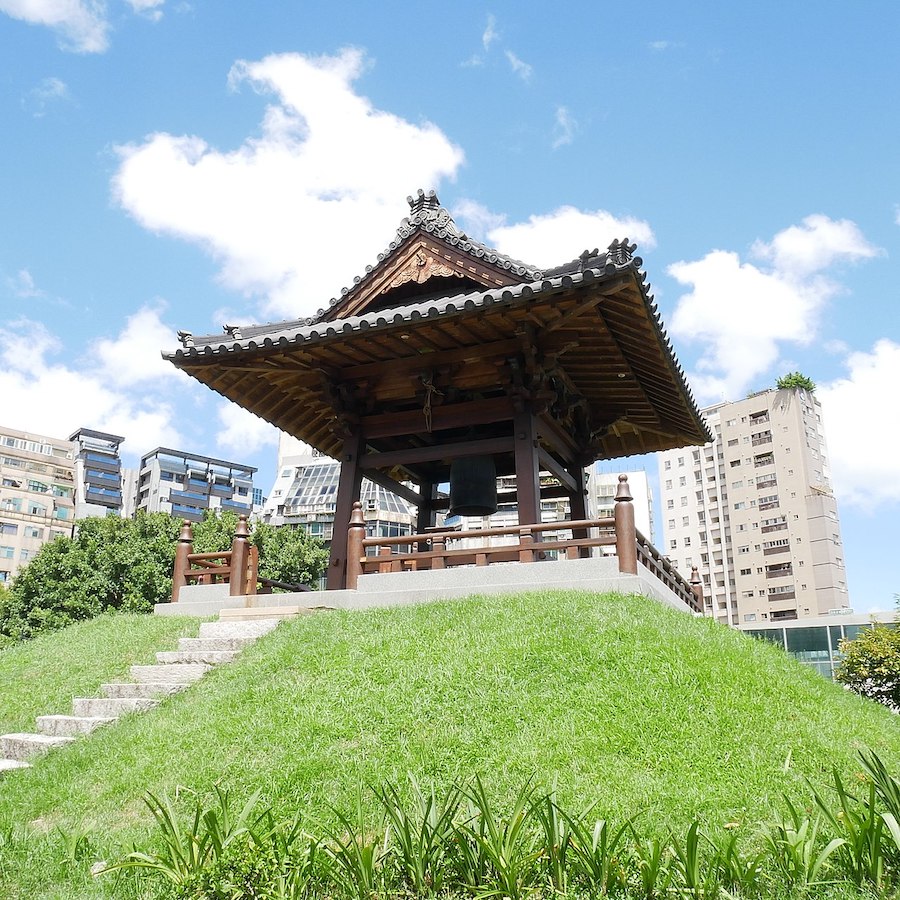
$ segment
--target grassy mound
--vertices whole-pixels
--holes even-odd
[[[755,822],[770,818],[784,793],[806,804],[811,796],[805,778],[822,786],[834,766],[850,777],[858,769],[857,748],[872,747],[895,773],[900,767],[900,736],[895,715],[822,679],[775,648],[708,621],[693,619],[644,598],[571,592],[540,592],[513,598],[482,598],[371,612],[317,614],[287,623],[240,658],[150,714],[131,718],[39,761],[33,769],[0,782],[0,822],[91,833],[96,854],[116,857],[134,841],[146,845],[151,822],[141,799],[146,790],[174,797],[185,786],[209,796],[215,783],[230,786],[239,797],[260,789],[266,802],[290,815],[299,808],[320,821],[332,816],[327,807],[355,808],[360,784],[405,780],[407,772],[440,785],[480,772],[494,797],[507,802],[532,777],[541,785],[556,781],[560,800],[573,808],[597,800],[597,814],[621,821],[638,813],[645,830],[682,828],[696,816],[713,828],[730,821]],[[5,867],[0,846],[0,896],[100,896],[109,887],[83,884],[69,895],[61,886],[71,875],[49,866]],[[74,628],[44,640],[75,643]],[[142,619],[149,631],[166,620]]]
[[[34,731],[36,716],[47,714],[71,714],[71,698],[98,696],[100,683],[129,679],[129,665],[153,663],[155,651],[176,647],[178,636],[197,633],[196,619],[174,617],[167,618],[131,615],[107,615],[68,626],[62,634],[50,633],[0,651],[0,734]]]

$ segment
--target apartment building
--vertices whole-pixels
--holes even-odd
[[[136,509],[148,512],[166,512],[173,516],[194,521],[201,521],[205,511],[211,509],[224,509],[249,515],[252,510],[253,476],[258,469],[247,465],[167,448],[157,448],[142,457],[136,475]]]
[[[614,515],[615,501],[618,485],[619,469],[603,473],[591,467],[588,472],[588,508],[590,516],[600,518]],[[654,526],[654,515],[651,491],[646,471],[625,472],[633,500],[636,528],[642,535],[655,544]]]
[[[75,518],[80,519],[92,516],[121,515],[123,510],[123,495],[122,470],[119,448],[124,437],[82,427],[67,439],[73,444],[75,488]]]
[[[335,507],[340,471],[340,463],[286,434],[282,434],[279,445],[278,474],[263,508],[262,520],[273,525],[290,525],[300,527],[329,544],[335,529]],[[416,520],[416,509],[402,498],[367,479],[363,479],[360,497],[368,536],[387,537],[401,536],[413,533]],[[342,523],[342,527],[347,528],[350,523]]]
[[[771,390],[755,393],[742,401],[718,404],[702,411],[716,438],[709,445],[672,450],[658,455],[664,541],[662,548],[682,572],[698,566],[709,612],[719,620],[737,626],[798,619],[850,608],[837,508],[831,485],[820,402],[804,389]]]
[[[44,543],[58,535],[70,535],[75,518],[75,476],[73,443],[67,441],[0,426],[0,582],[8,582],[37,552]]]

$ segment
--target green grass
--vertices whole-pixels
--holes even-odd
[[[46,714],[71,714],[71,698],[98,696],[100,683],[128,679],[129,665],[154,662],[155,651],[162,649],[175,649],[179,636],[196,633],[198,626],[196,620],[184,617],[163,618],[132,614],[128,615],[108,615],[69,626],[61,633],[50,633],[0,651],[0,734],[34,731],[36,716]]]
[[[148,840],[152,821],[141,799],[146,790],[174,797],[188,787],[210,797],[215,782],[231,787],[238,799],[260,789],[265,801],[287,816],[301,809],[310,822],[334,822],[328,806],[354,810],[360,784],[405,781],[407,772],[442,785],[480,772],[493,799],[509,803],[530,777],[547,786],[556,779],[560,801],[574,809],[596,799],[598,815],[620,822],[636,814],[644,832],[685,831],[695,816],[710,830],[736,820],[748,828],[782,810],[782,792],[808,807],[813,799],[805,778],[826,786],[833,765],[851,780],[859,768],[857,749],[872,747],[894,773],[900,770],[900,733],[895,715],[821,678],[766,642],[757,642],[708,620],[695,620],[644,598],[548,591],[512,598],[480,598],[391,610],[313,615],[287,623],[240,658],[150,714],[133,717],[40,760],[33,769],[0,782],[0,823],[19,823],[52,837],[54,828],[87,830],[97,854],[110,858]],[[4,868],[0,841],[0,897],[116,896],[108,882],[90,884],[83,874],[91,859],[62,869],[50,862]],[[75,630],[46,638],[66,645]],[[141,619],[149,631],[167,620]],[[29,687],[15,683],[13,693],[26,694]]]

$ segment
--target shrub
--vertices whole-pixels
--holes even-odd
[[[900,711],[900,628],[890,628],[883,625],[876,625],[864,631],[854,640],[845,640],[840,643],[840,651],[846,655],[835,675],[836,680],[862,695],[879,702],[896,711]]]

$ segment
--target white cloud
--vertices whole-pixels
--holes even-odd
[[[43,324],[24,318],[0,325],[0,394],[3,398],[4,422],[23,430],[57,436],[66,436],[82,426],[126,435],[128,450],[137,454],[153,447],[178,445],[180,437],[173,423],[174,411],[169,402],[157,399],[155,393],[134,389],[139,383],[146,387],[158,382],[159,375],[149,370],[142,380],[135,375],[136,362],[123,368],[126,351],[130,348],[139,356],[143,351],[132,346],[132,322],[139,319],[150,325],[156,313],[141,311],[133,317],[115,341],[102,341],[96,345],[100,358],[91,353],[78,368],[55,363],[52,357],[61,350],[61,343]]]
[[[770,243],[755,241],[752,250],[755,256],[772,263],[775,270],[795,280],[803,279],[840,261],[868,259],[877,256],[881,252],[867,241],[856,224],[849,220],[832,220],[822,214],[814,214],[805,218],[800,226],[791,226],[777,234]]]
[[[241,458],[246,458],[267,446],[278,446],[280,433],[275,427],[233,403],[227,402],[218,406],[217,417],[220,422],[216,437],[217,443],[223,451],[234,454]]]
[[[496,19],[493,14],[489,14],[487,20],[486,26],[482,34],[482,44],[485,51],[488,51],[493,43],[500,37],[496,27]]]
[[[572,143],[577,129],[577,122],[567,107],[563,106],[558,106],[556,111],[552,145],[553,150]]]
[[[68,87],[65,82],[56,77],[47,77],[40,82],[22,98],[22,106],[36,118],[42,118],[53,104],[70,99]]]
[[[469,199],[461,199],[454,206],[452,212],[455,221],[466,229],[468,233],[476,239],[483,242],[491,231],[505,224],[506,219],[504,215],[495,213],[476,201]]]
[[[525,82],[530,81],[533,73],[533,69],[531,65],[527,63],[520,58],[511,50],[506,50],[505,55],[512,71]]]
[[[140,15],[153,21],[159,21],[163,15],[162,7],[164,6],[165,0],[125,0],[136,14]]]
[[[777,234],[770,243],[755,242],[752,253],[769,267],[742,261],[737,253],[715,249],[698,261],[673,263],[667,270],[672,277],[692,290],[679,298],[671,323],[672,333],[683,340],[705,344],[690,384],[702,400],[734,399],[777,362],[784,342],[807,346],[815,337],[819,316],[827,301],[841,290],[841,284],[824,272],[839,264],[871,258],[881,252],[867,242],[855,224],[846,220],[836,221],[816,214]]]
[[[169,381],[188,377],[162,358],[160,350],[177,346],[178,341],[175,331],[161,321],[160,317],[165,307],[162,303],[150,306],[145,306],[127,319],[125,327],[115,339],[101,338],[91,346],[91,354],[98,360],[101,367],[118,386],[130,387],[150,381]]]
[[[0,0],[0,11],[15,19],[51,28],[58,33],[63,48],[82,53],[99,53],[107,50],[109,25],[106,16],[106,4],[97,0]]]
[[[7,285],[10,291],[16,296],[25,299],[31,299],[40,298],[46,296],[46,292],[37,287],[33,277],[27,268],[23,268],[17,272],[15,277],[6,279]]]
[[[376,258],[406,210],[403,198],[419,187],[437,187],[443,178],[453,178],[464,156],[437,127],[427,122],[414,124],[377,109],[351,87],[367,63],[361,51],[347,48],[336,56],[309,57],[291,53],[270,56],[258,62],[237,62],[228,78],[233,87],[245,85],[275,98],[266,110],[259,137],[248,138],[239,149],[226,153],[211,147],[200,137],[156,133],[141,143],[118,148],[121,164],[112,184],[115,198],[143,227],[196,242],[221,262],[220,279],[227,287],[265,298],[265,312],[290,316],[311,315]]]
[[[685,45],[681,42],[677,42],[666,40],[656,40],[648,43],[648,48],[655,52],[660,52],[671,49],[683,47]]]
[[[647,248],[655,246],[655,238],[648,223],[634,218],[618,218],[605,210],[583,211],[570,206],[564,206],[548,214],[531,216],[526,222],[495,227],[488,234],[489,243],[504,253],[534,265],[548,267],[572,260],[586,249],[604,249],[615,239],[628,238]]]
[[[818,387],[817,394],[822,404],[835,491],[843,503],[870,510],[882,503],[900,503],[900,416],[898,412],[897,387],[900,383],[900,344],[887,339],[877,341],[870,353],[856,352],[846,358],[847,376]]]

